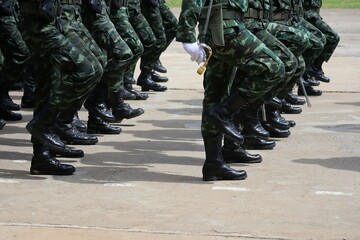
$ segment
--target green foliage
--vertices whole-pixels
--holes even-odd
[[[323,7],[326,8],[360,8],[360,1],[358,0],[323,0]]]

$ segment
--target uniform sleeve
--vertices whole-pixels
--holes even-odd
[[[205,1],[203,0],[183,0],[182,3],[182,7],[181,12],[179,18],[179,23],[176,38],[177,41],[191,43],[196,42],[197,38],[196,32],[196,28],[200,14],[201,9],[204,5]]]

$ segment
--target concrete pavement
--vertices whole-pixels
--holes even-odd
[[[360,73],[360,10],[332,10],[324,9],[323,18],[340,33],[341,41],[332,59],[324,65],[324,70],[331,79],[330,84],[322,83],[319,88],[325,92],[321,97],[311,97],[312,108],[303,107],[303,114],[283,116],[295,120],[297,124],[289,138],[276,140],[277,147],[273,150],[249,152],[262,154],[264,162],[252,165],[238,164],[232,167],[247,170],[248,178],[242,181],[201,182],[201,168],[204,158],[204,150],[200,132],[201,103],[203,94],[201,76],[196,75],[197,65],[191,62],[179,43],[174,42],[161,58],[169,73],[168,91],[161,93],[150,92],[148,101],[128,101],[132,107],[144,107],[145,114],[135,119],[124,121],[120,125],[124,131],[119,135],[99,135],[99,143],[94,146],[79,146],[87,155],[80,159],[60,159],[76,166],[77,170],[73,176],[30,176],[29,171],[32,149],[25,126],[33,113],[29,110],[21,110],[24,118],[21,122],[9,122],[0,133],[0,240],[20,239],[25,240],[74,240],[117,239],[136,240],[151,239],[166,240],[271,239],[360,240],[360,139],[360,84],[358,80]],[[21,92],[11,92],[16,102],[20,102]],[[82,120],[87,120],[87,113],[83,109],[79,114]],[[179,14],[179,9],[174,9],[175,14]]]

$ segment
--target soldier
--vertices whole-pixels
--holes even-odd
[[[125,70],[124,77],[124,85],[125,89],[135,96],[135,100],[146,100],[149,94],[138,92],[131,86],[137,82],[134,78],[134,74],[137,63],[143,53],[144,49],[143,45],[140,39],[129,21],[128,2],[129,1],[125,0],[121,2],[120,6],[116,7],[110,6],[110,17],[117,31],[124,41],[126,42],[127,46],[131,49],[133,56]]]
[[[93,36],[95,40],[104,52],[103,53],[107,58],[107,64],[104,69],[104,73],[100,84],[105,85],[108,96],[108,102],[111,108],[116,122],[120,122],[124,119],[130,119],[142,115],[145,111],[141,108],[133,109],[129,104],[125,103],[123,98],[124,90],[124,72],[133,57],[132,51],[118,33],[114,25],[111,21],[108,14],[108,8],[107,3],[103,0],[83,3],[84,10],[83,13],[83,20],[85,25]],[[110,7],[118,8],[117,3],[121,4],[121,1],[113,1]],[[96,121],[93,116],[89,115],[89,121]],[[87,101],[84,106],[88,109],[91,104]]]
[[[71,113],[80,109],[83,103],[100,79],[103,73],[103,66],[96,56],[100,56],[100,50],[89,33],[81,22],[80,12],[81,8],[81,0],[22,0],[20,5],[24,20],[24,27],[27,38],[26,39],[31,51],[35,66],[36,84],[36,101],[34,112],[34,118],[28,123],[26,127],[32,137],[34,155],[31,162],[30,174],[37,174],[68,175],[76,171],[74,166],[60,163],[53,155],[59,153],[70,156],[83,156],[83,152],[79,150],[73,150],[66,146],[54,131],[54,124],[58,119],[59,113],[70,111]]]
[[[222,137],[223,133],[232,140],[241,143],[245,140],[242,135],[235,129],[232,117],[235,111],[250,103],[266,101],[268,93],[285,75],[285,68],[283,63],[271,50],[246,28],[242,20],[248,9],[248,2],[244,0],[230,1],[215,0],[213,6],[215,17],[210,18],[209,29],[207,29],[204,42],[212,48],[213,54],[208,63],[204,78],[204,96],[201,132],[204,141],[206,158],[202,169],[204,181],[225,179],[230,180],[244,179],[247,175],[245,171],[231,169],[224,160],[221,151]],[[196,38],[195,27],[199,21],[199,32],[203,34],[206,18],[200,18],[201,8],[209,3],[202,1],[193,1],[187,0],[182,2],[182,9],[179,19],[179,25],[176,40],[182,42],[186,52],[190,54],[193,61],[200,62],[204,60],[204,50]],[[216,14],[216,10],[222,9],[222,17]]]
[[[309,41],[310,45],[302,54],[303,58],[305,62],[305,68],[314,62],[314,61],[320,54],[324,48],[324,44],[326,40],[324,36],[313,26],[303,18],[303,9],[302,0],[273,0],[273,21],[281,23],[292,27],[296,29],[301,31],[309,37]],[[308,95],[321,95],[321,91],[313,89],[307,82],[305,82],[306,88]],[[301,88],[299,86],[298,91],[299,95],[303,95]]]
[[[326,38],[326,42],[324,48],[322,52],[307,69],[307,74],[311,77],[313,77],[318,80],[324,82],[329,82],[330,78],[324,75],[323,71],[322,66],[324,62],[328,62],[336,48],[340,40],[339,36],[323,19],[320,14],[320,9],[322,6],[322,0],[318,0],[312,1],[308,0],[304,0],[304,8],[305,12],[304,14],[304,18],[318,29],[324,34]]]
[[[28,49],[17,26],[15,15],[14,3],[13,0],[0,0],[0,48],[4,58],[3,64],[0,70],[0,118],[4,120],[13,121],[21,120],[22,118],[21,114],[15,113],[12,111],[20,110],[20,106],[12,101],[9,95],[10,86],[19,81],[22,74],[30,57],[30,54]]]
[[[157,60],[161,53],[163,48],[166,44],[166,37],[162,23],[159,7],[157,0],[146,0],[142,1],[136,0],[129,0],[128,8],[129,10],[129,20],[140,39],[144,48],[144,52],[141,57],[140,68],[141,72],[137,80],[137,85],[140,86],[142,91],[147,91],[151,90],[156,91],[166,91],[168,87],[158,84],[155,80],[160,77],[153,71],[155,61]]]

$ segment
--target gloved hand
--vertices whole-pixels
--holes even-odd
[[[205,51],[203,47],[199,42],[194,42],[196,43],[183,43],[183,47],[186,52],[191,56],[191,61],[196,61],[199,65],[202,61],[203,63],[206,59],[206,56]]]

